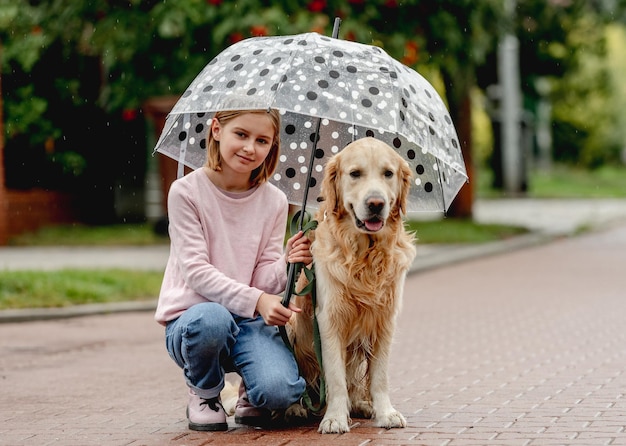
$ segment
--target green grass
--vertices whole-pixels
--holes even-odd
[[[11,238],[9,244],[15,246],[111,246],[130,245],[137,246],[169,243],[169,238],[157,235],[150,224],[126,224],[102,226],[76,225],[62,225],[42,228],[36,232],[27,233]]]
[[[146,300],[157,298],[162,280],[162,273],[156,272],[116,270],[80,270],[68,269],[57,271],[0,271],[0,309],[37,308],[63,307],[80,304]]]
[[[604,166],[594,170],[590,170],[556,164],[550,172],[532,171],[528,177],[529,189],[526,195],[531,198],[626,198],[626,166]],[[492,172],[487,169],[480,169],[477,174],[476,183],[477,195],[482,198],[500,198],[506,195],[502,191],[491,189]]]
[[[470,220],[456,219],[444,219],[436,221],[408,221],[407,224],[408,229],[416,232],[419,244],[456,244],[485,243],[506,239],[529,232],[526,228],[496,224],[480,224]]]
[[[0,271],[0,309],[43,307],[59,307],[80,304],[152,299],[157,298],[163,273],[155,272],[112,270],[63,270],[54,272],[36,271]],[[528,197],[543,198],[626,198],[626,167],[605,167],[592,171],[556,166],[550,174],[535,172],[531,174]],[[155,234],[150,224],[124,224],[126,225],[96,226],[75,225],[44,228],[34,233],[24,234],[11,240],[10,244],[17,246],[52,246],[56,245],[79,246],[146,245],[168,243],[168,239]],[[437,243],[441,244],[482,243],[510,238],[525,233],[525,229],[503,225],[481,224],[468,220],[446,218],[433,221],[407,221],[408,228],[415,231],[420,244]],[[477,181],[477,196],[484,198],[501,197],[502,193],[489,189],[490,173],[479,171]]]

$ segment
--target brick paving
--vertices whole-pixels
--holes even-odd
[[[343,435],[319,435],[315,425],[279,430],[259,430],[238,426],[229,418],[230,430],[223,433],[198,433],[187,430],[185,416],[186,392],[181,373],[169,358],[163,344],[162,331],[149,312],[121,313],[45,321],[0,324],[0,445],[244,445],[329,445],[626,445],[626,278],[626,226],[622,225],[574,238],[565,238],[523,250],[471,260],[411,275],[406,284],[405,299],[392,356],[391,379],[392,401],[408,420],[407,429],[376,429],[369,420],[356,420],[351,432]]]

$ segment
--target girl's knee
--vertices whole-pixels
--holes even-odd
[[[236,336],[238,329],[230,313],[226,308],[219,304],[207,302],[207,303],[198,304],[186,310],[186,325],[186,334],[187,338],[198,337],[218,342],[222,340]]]
[[[270,375],[266,374],[256,377],[254,386],[247,390],[248,398],[253,406],[271,409],[285,409],[300,399],[305,389],[305,382],[303,378],[299,377],[294,380],[290,380],[284,374],[277,373]]]

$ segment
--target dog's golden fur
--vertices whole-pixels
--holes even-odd
[[[414,236],[405,230],[403,218],[412,175],[407,163],[389,146],[374,138],[363,138],[352,143],[328,161],[325,167],[321,190],[324,199],[315,217],[319,223],[313,237],[312,251],[315,264],[317,291],[317,315],[321,339],[324,375],[327,387],[327,406],[319,428],[322,433],[349,432],[350,414],[374,418],[376,425],[387,428],[407,426],[404,417],[392,407],[388,394],[387,368],[396,317],[400,309],[405,277],[415,255]],[[313,309],[309,297],[295,296],[296,303],[304,311],[295,313],[287,327],[301,372],[309,384],[315,387],[321,375],[313,349],[312,319]]]

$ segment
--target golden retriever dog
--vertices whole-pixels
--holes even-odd
[[[326,163],[321,189],[323,200],[316,215],[318,226],[314,232],[312,247],[316,276],[317,302],[316,314],[320,332],[323,368],[326,385],[327,405],[318,430],[322,433],[342,433],[350,431],[351,415],[372,418],[376,426],[385,428],[406,427],[406,419],[392,406],[388,392],[388,364],[396,318],[400,310],[406,274],[412,263],[416,252],[414,236],[405,230],[403,219],[412,176],[409,166],[398,153],[381,141],[368,137],[354,141]],[[311,387],[317,387],[321,374],[313,348],[313,309],[308,296],[294,296],[295,301],[304,311],[295,313],[287,328],[301,372]],[[303,285],[303,275],[298,282]]]

